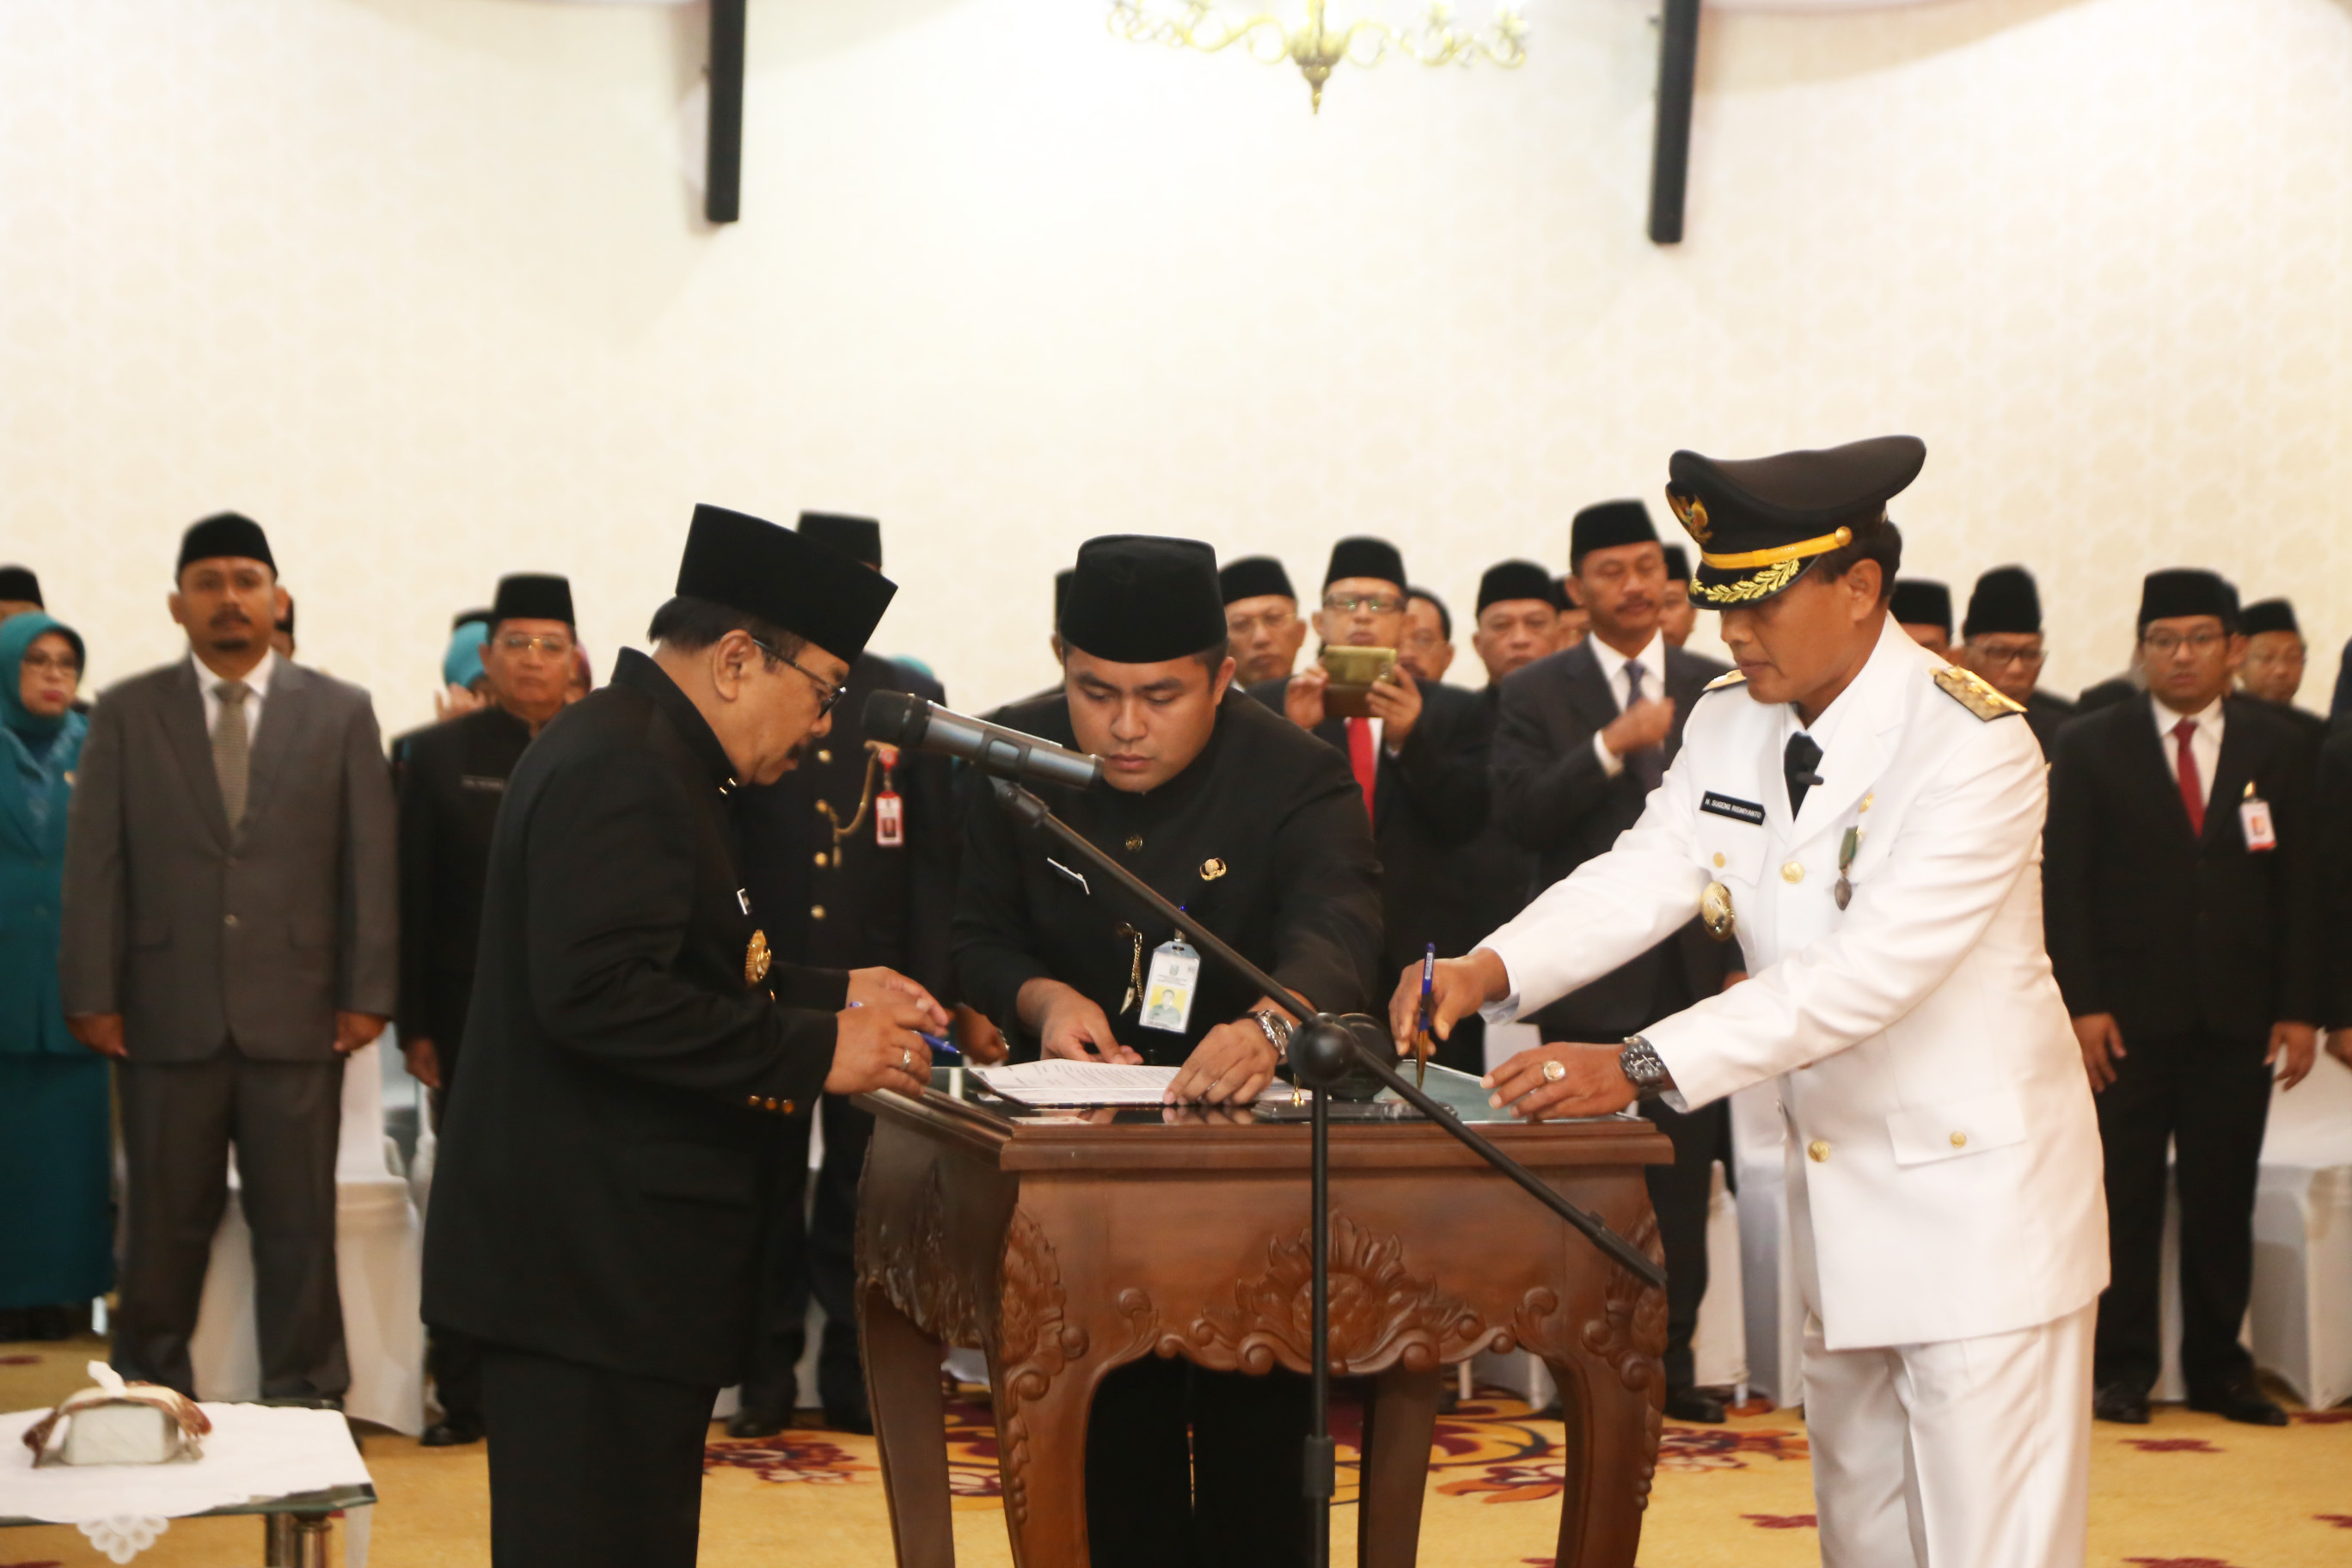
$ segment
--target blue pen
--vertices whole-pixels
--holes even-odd
[[[932,1034],[924,1031],[917,1030],[919,1036],[933,1052],[944,1052],[961,1058],[961,1053],[946,1037]],[[863,1003],[853,1001],[847,1004],[851,1007],[861,1007]]]
[[[1418,1023],[1419,1038],[1416,1042],[1416,1088],[1424,1084],[1428,1049],[1434,1049],[1428,1037],[1431,1030],[1435,958],[1435,946],[1433,941],[1426,945],[1423,970]]]

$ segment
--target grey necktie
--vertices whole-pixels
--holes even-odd
[[[233,830],[241,824],[246,809],[249,772],[249,733],[245,704],[251,689],[242,680],[228,679],[218,682],[214,688],[220,702],[219,715],[212,735],[213,762],[228,824]]]
[[[1655,788],[1664,777],[1663,748],[1645,748],[1630,754],[1625,760],[1628,770],[1633,773],[1645,792]],[[1643,700],[1643,666],[1629,659],[1624,666],[1628,689],[1626,707],[1628,711]]]

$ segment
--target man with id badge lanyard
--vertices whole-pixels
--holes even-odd
[[[1115,535],[1082,546],[1061,616],[1064,691],[1001,711],[998,722],[1103,758],[1105,784],[1090,790],[1032,785],[1055,813],[1314,1006],[1338,1013],[1365,1010],[1377,973],[1381,910],[1370,826],[1346,757],[1265,706],[1234,693],[1213,551],[1193,541]],[[1280,1069],[1292,1020],[1102,882],[980,797],[970,805],[953,936],[957,973],[966,1000],[1001,1024],[1020,1052],[1104,1062],[1181,1066],[1169,1091],[1171,1121],[1240,1115]],[[1095,1395],[1087,1442],[1087,1528],[1094,1562],[1122,1565],[1297,1564],[1307,1554],[1309,1521],[1299,1468],[1309,1415],[1307,1379],[1279,1371],[1259,1378],[1150,1357],[1108,1373]],[[1127,1224],[1151,1226],[1151,1186],[1139,1183]]]
[[[2105,1420],[2141,1425],[2162,1363],[2158,1304],[2168,1152],[2180,1207],[2181,1363],[2191,1406],[2252,1425],[2285,1426],[2286,1415],[2255,1386],[2252,1360],[2238,1341],[2252,1287],[2253,1197],[2273,1075],[2290,1089],[2311,1070],[2323,1005],[2312,752],[2300,730],[2257,700],[2229,693],[2245,649],[2234,590],[2211,572],[2170,569],[2147,575],[2137,617],[2147,696],[2088,713],[2059,732],[2052,751],[2045,879],[2047,944],[2097,1100],[2110,1212],[2112,1282],[2100,1302],[2095,1358],[2095,1412]]]

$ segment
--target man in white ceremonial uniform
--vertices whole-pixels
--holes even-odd
[[[1675,454],[1669,499],[1702,552],[1692,599],[1723,612],[1722,636],[1739,666],[1693,705],[1681,752],[1634,826],[1464,958],[1440,965],[1434,1019],[1440,1036],[1474,1010],[1509,1022],[1607,973],[1699,914],[1740,948],[1751,978],[1621,1043],[1551,1045],[1516,1056],[1487,1077],[1496,1102],[1530,1118],[1612,1114],[1652,1092],[1682,1110],[1776,1079],[1788,1128],[1790,1215],[1807,1321],[1804,1372],[1823,1562],[1834,1568],[2078,1568],[2085,1557],[2092,1331],[2107,1270],[2101,1151],[2092,1100],[2042,938],[2040,842],[2047,802],[2042,756],[2015,703],[1912,642],[1886,615],[1902,541],[1883,510],[1925,462],[1921,442],[1893,437],[1739,463]],[[1401,1048],[1409,1048],[1421,978],[1402,978],[1391,1010]]]

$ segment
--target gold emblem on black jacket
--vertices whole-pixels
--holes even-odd
[[[756,985],[765,979],[771,970],[772,959],[771,951],[763,931],[755,930],[746,946],[744,961],[744,975],[747,985]]]

